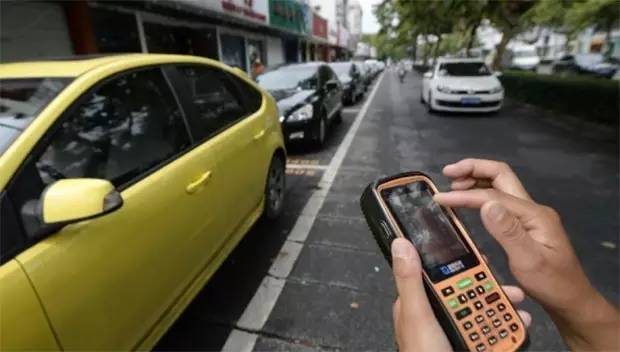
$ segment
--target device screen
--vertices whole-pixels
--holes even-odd
[[[455,227],[440,205],[433,201],[431,190],[425,182],[415,182],[386,189],[381,192],[383,199],[388,205],[405,236],[413,243],[421,257],[423,267],[433,282],[439,281],[477,265],[478,261],[469,248],[461,238]]]

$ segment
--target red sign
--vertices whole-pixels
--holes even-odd
[[[327,21],[323,18],[313,13],[312,32],[314,36],[322,38],[327,39]]]
[[[223,10],[231,12],[235,14],[243,16],[254,20],[262,22],[266,22],[266,15],[254,10],[254,0],[243,0],[243,5],[239,4],[236,4],[234,0],[222,0],[222,6]]]

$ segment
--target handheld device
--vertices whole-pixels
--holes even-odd
[[[527,336],[524,324],[492,273],[466,230],[452,209],[440,206],[432,198],[437,189],[429,177],[419,172],[409,172],[377,180],[369,185],[361,196],[361,207],[372,233],[387,260],[391,264],[390,246],[396,237],[404,237],[413,243],[421,258],[425,288],[435,314],[455,350],[507,352],[519,350],[527,344]]]

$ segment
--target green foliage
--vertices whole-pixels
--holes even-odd
[[[554,111],[576,116],[588,120],[618,126],[620,114],[620,103],[618,99],[620,95],[620,86],[617,81],[582,76],[562,77],[517,71],[509,71],[499,78],[504,86],[507,96]]]
[[[586,28],[590,26],[594,26],[596,30],[602,30],[607,32],[611,31],[612,27],[620,22],[620,4],[615,0],[589,0],[574,2],[570,8],[566,11],[565,20],[566,25],[573,31],[578,31]]]

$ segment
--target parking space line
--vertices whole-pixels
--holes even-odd
[[[325,170],[329,167],[327,165],[323,165],[305,164],[293,164],[289,163],[286,165],[287,169],[306,169],[321,170]]]
[[[239,329],[233,328],[224,345],[223,351],[230,351],[249,352],[253,350],[258,337],[258,333],[263,327],[270,315],[284,287],[285,280],[292,269],[302,249],[305,241],[320,210],[338,171],[350,147],[358,129],[385,75],[381,74],[367,99],[331,160],[319,183],[319,189],[315,190],[305,205],[303,209],[280,252],[269,270],[269,275],[266,275],[237,323]],[[255,331],[257,333],[249,333],[243,330]],[[278,277],[270,276],[274,272]]]

